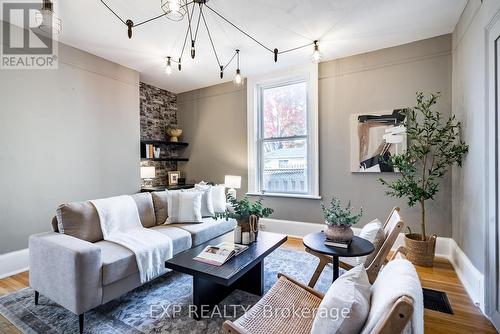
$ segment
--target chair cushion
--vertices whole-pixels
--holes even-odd
[[[370,254],[368,256],[364,256],[359,258],[359,263],[362,263],[366,265],[372,264],[371,263],[379,251],[381,247],[385,240],[385,233],[382,227],[381,223],[377,218],[371,222],[367,224],[362,228],[360,232],[359,237],[363,238],[371,242],[374,246],[374,251]]]
[[[233,230],[236,225],[236,221],[233,219],[224,220],[226,219],[220,219],[216,220],[212,218],[203,218],[202,223],[194,224],[176,224],[172,226],[181,228],[187,231],[191,234],[192,240],[192,247],[197,246],[211,239],[229,232]]]
[[[138,193],[131,196],[136,203],[142,225],[147,228],[152,227],[156,225],[156,219],[155,212],[153,204],[152,195],[149,193]]]
[[[107,285],[127,277],[138,272],[138,269],[135,254],[130,250],[115,243],[103,240],[95,243],[101,249],[102,265],[103,285]],[[157,226],[152,228],[152,229],[170,237],[172,239],[173,253],[175,255],[191,247],[191,235],[186,231],[175,227],[165,226]]]
[[[174,191],[168,193],[167,198],[168,209],[168,213],[167,224],[178,223],[197,223],[202,221],[201,212],[201,207],[202,193],[198,191],[184,192],[172,192]]]
[[[168,218],[168,210],[167,201],[168,191],[161,191],[159,192],[153,192],[151,193],[153,202],[156,220],[156,224],[161,225],[165,223],[167,218]]]
[[[371,288],[371,301],[370,312],[362,332],[364,334],[371,333],[377,325],[379,321],[382,321],[397,300],[404,295],[412,298],[414,307],[412,318],[407,328],[411,327],[410,331],[405,330],[404,332],[419,333],[424,333],[423,308],[423,294],[421,284],[417,273],[414,267],[409,261],[401,259],[396,259],[389,262],[381,271]]]
[[[99,217],[96,209],[90,201],[86,201],[84,202],[76,202],[60,205],[56,212],[58,227],[59,232],[68,235],[90,242],[95,242],[103,240]]]
[[[314,319],[312,327],[311,334],[338,333],[359,333],[367,319],[370,308],[370,285],[366,271],[363,265],[358,265],[341,276],[333,283],[325,295],[319,307]]]

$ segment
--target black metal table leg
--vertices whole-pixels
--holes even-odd
[[[333,256],[333,283],[339,276],[339,260],[338,256]]]

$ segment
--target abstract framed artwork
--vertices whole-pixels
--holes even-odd
[[[351,172],[360,173],[398,172],[393,167],[388,164],[388,158],[393,155],[403,153],[406,149],[406,131],[404,125],[405,118],[404,109],[398,109],[391,112],[376,113],[356,114],[351,115],[350,119],[351,141]]]

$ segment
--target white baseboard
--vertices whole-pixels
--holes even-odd
[[[448,258],[455,270],[465,289],[475,304],[480,308],[483,313],[485,313],[484,284],[484,275],[474,266],[470,260],[457,244],[454,239],[450,239],[450,255]]]
[[[450,261],[465,289],[476,306],[478,306],[484,314],[484,276],[473,264],[452,238],[438,237],[436,243],[436,256],[443,257]],[[318,232],[325,229],[325,224],[299,222],[274,219],[261,219],[261,229],[269,232],[284,233],[290,236],[300,238],[310,233]],[[399,246],[404,245],[404,234],[401,233],[393,246],[393,250],[396,250]]]
[[[28,270],[29,260],[29,252],[28,248],[21,250],[12,252],[0,255],[0,279],[14,275]]]

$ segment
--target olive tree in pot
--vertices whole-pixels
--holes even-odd
[[[381,182],[389,188],[388,195],[407,199],[409,206],[420,205],[421,209],[421,233],[412,233],[411,229],[405,236],[408,260],[417,265],[432,266],[434,258],[436,235],[429,236],[426,229],[426,201],[434,199],[439,190],[440,181],[451,166],[455,164],[461,166],[462,158],[468,151],[468,146],[460,139],[461,129],[461,123],[456,120],[454,115],[445,119],[440,112],[434,108],[440,95],[439,93],[425,97],[422,92],[417,92],[416,107],[405,109],[406,117],[405,124],[407,136],[407,147],[406,152],[389,157],[389,163],[399,171],[400,175],[398,179],[390,182],[380,179]]]
[[[358,214],[352,213],[351,201],[344,210],[341,206],[340,199],[333,196],[330,203],[330,207],[326,207],[322,202],[321,207],[323,211],[325,222],[328,227],[325,233],[327,239],[336,242],[346,243],[350,242],[353,236],[353,231],[351,226],[359,222],[360,219],[363,214],[363,209],[361,208]]]

